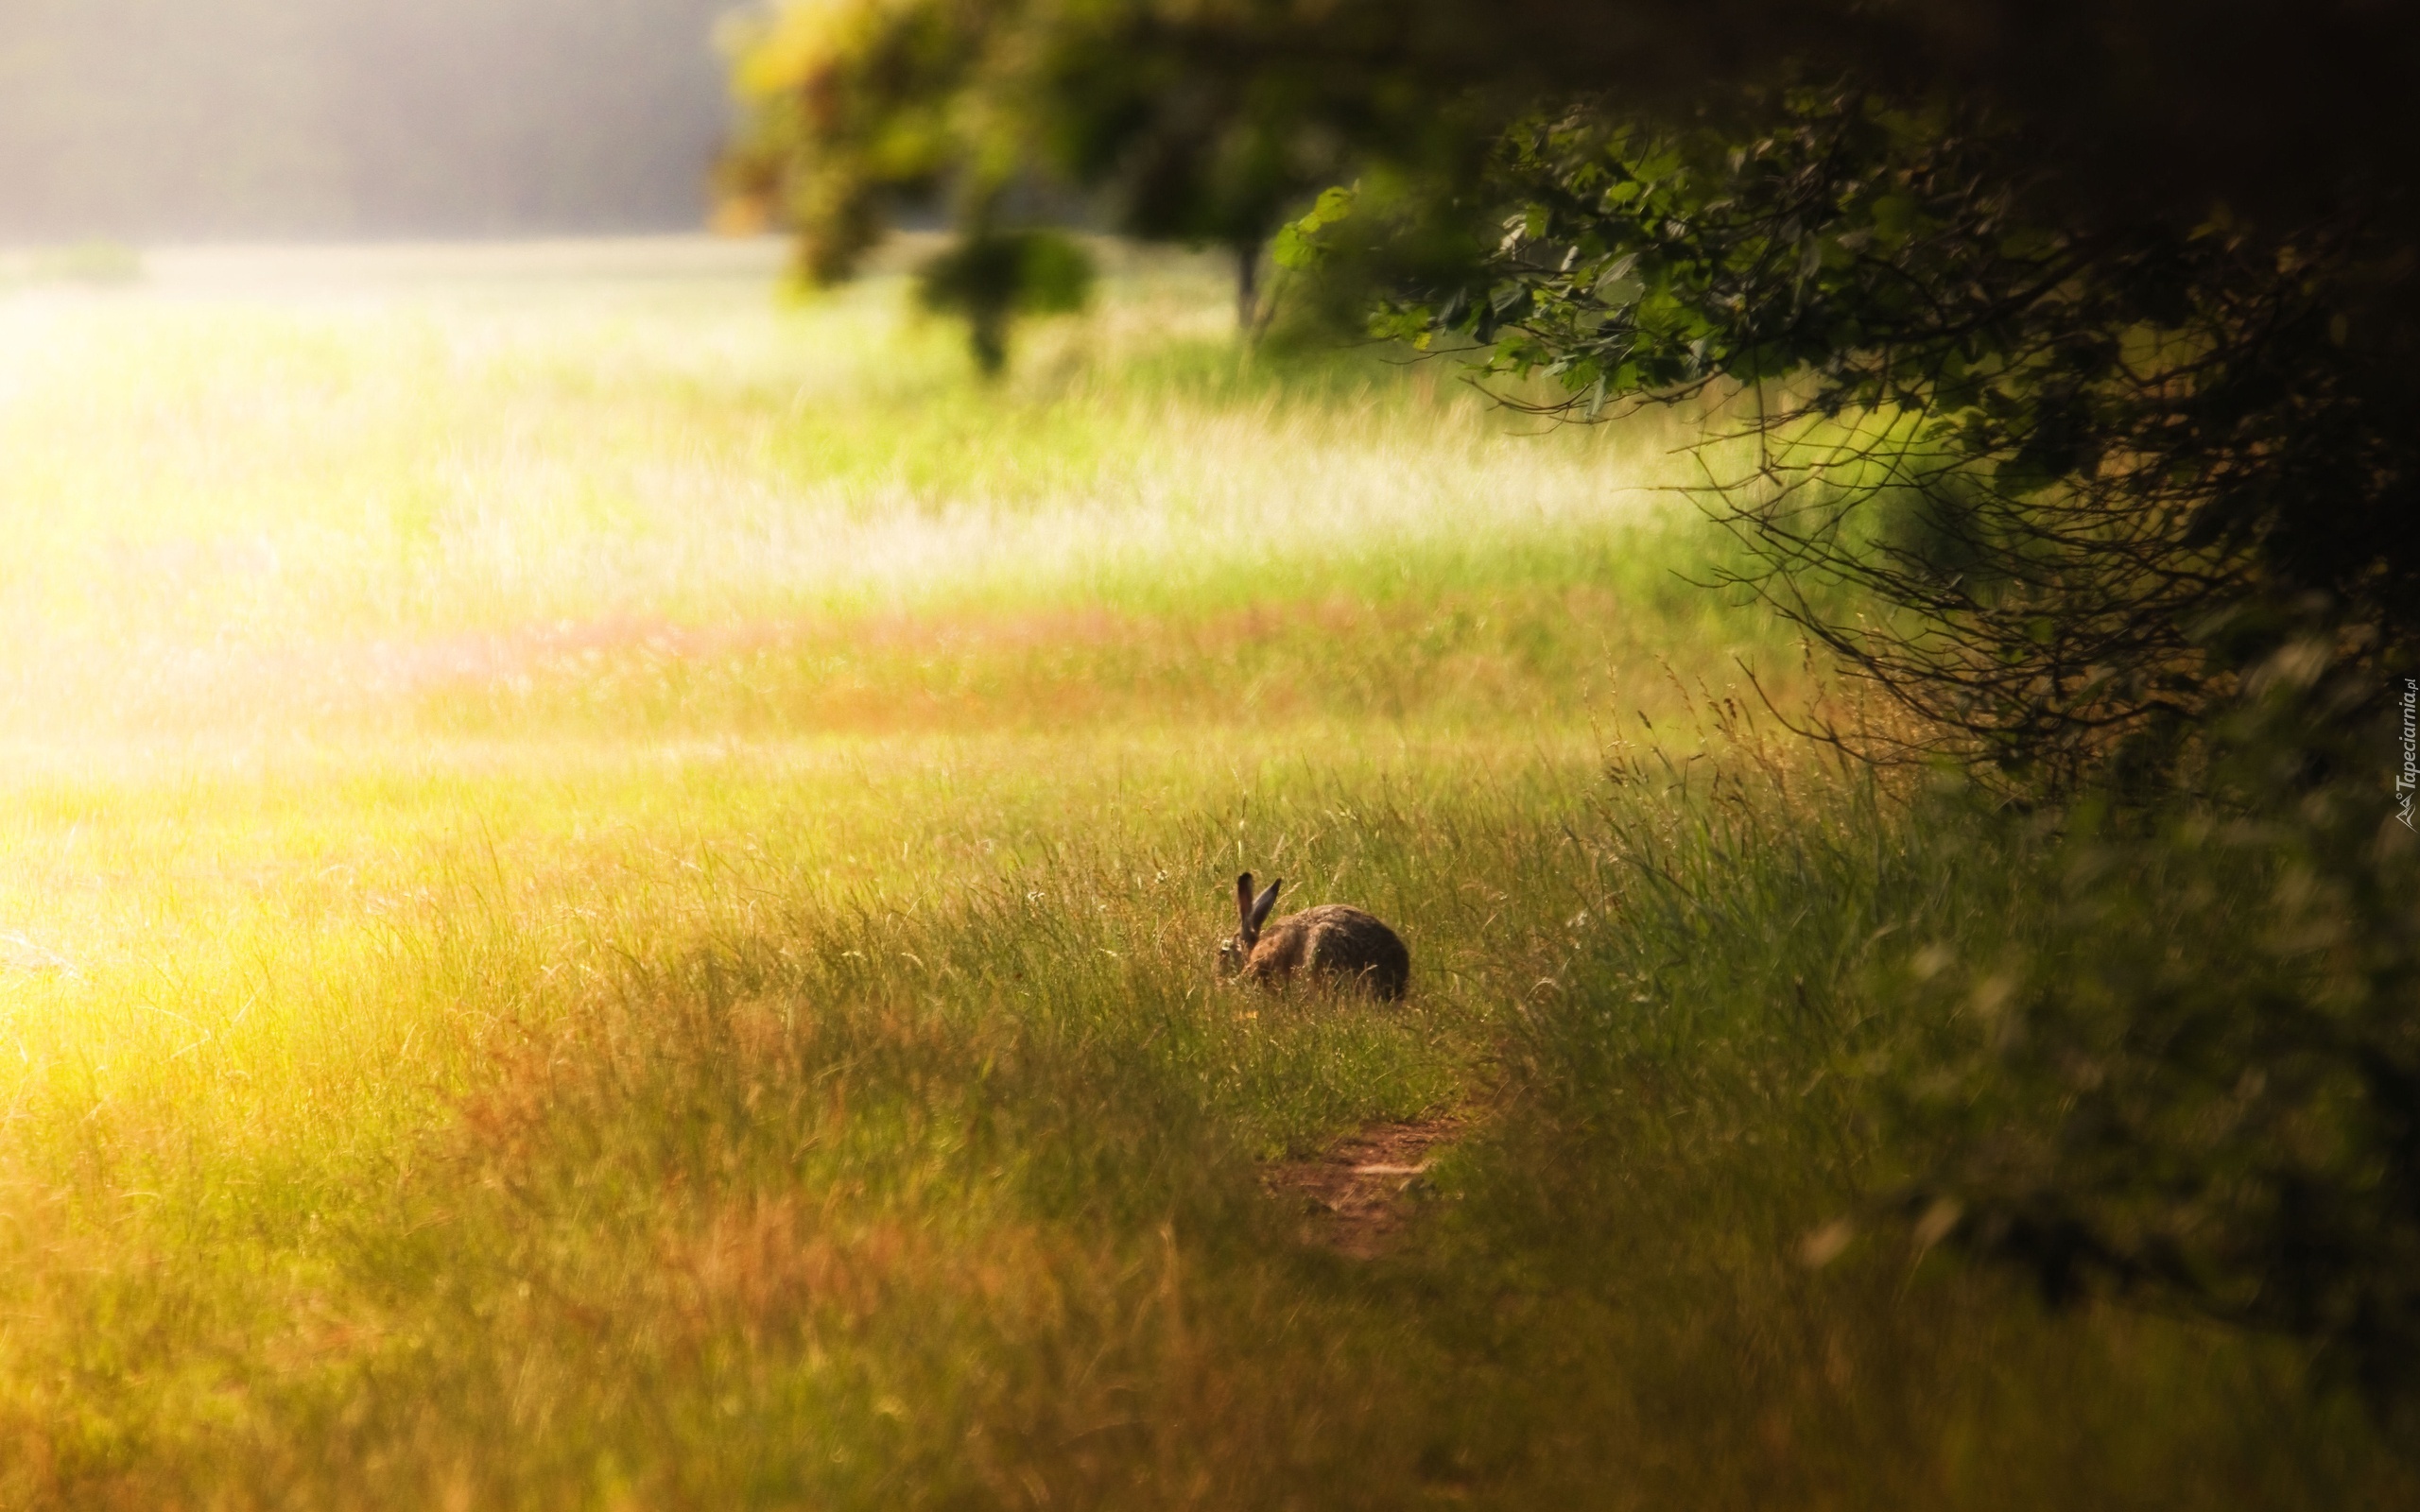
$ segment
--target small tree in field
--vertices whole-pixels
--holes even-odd
[[[1094,275],[1093,265],[1080,248],[1068,239],[1048,232],[987,232],[966,238],[931,260],[921,271],[918,293],[926,308],[959,316],[968,321],[973,356],[986,377],[997,377],[1007,366],[1010,321],[1019,314],[1073,313],[1085,304]]]

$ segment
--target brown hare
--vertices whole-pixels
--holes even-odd
[[[1221,944],[1219,960],[1222,975],[1238,975],[1272,989],[1288,985],[1301,970],[1321,972],[1340,985],[1355,987],[1387,1000],[1400,999],[1407,990],[1409,968],[1408,948],[1389,926],[1362,909],[1330,903],[1310,908],[1268,923],[1283,880],[1278,878],[1255,898],[1250,872],[1236,879],[1240,930]]]

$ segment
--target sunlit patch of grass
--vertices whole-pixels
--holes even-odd
[[[412,1383],[363,1402],[381,1434],[433,1415],[486,1488],[544,1485],[667,1402],[631,1390],[626,1369],[688,1381],[682,1339],[752,1308],[837,1330],[837,1390],[741,1398],[767,1432],[807,1412],[817,1445],[881,1405],[857,1398],[865,1368],[908,1372],[894,1388],[929,1415],[981,1383],[956,1379],[970,1338],[1052,1354],[1070,1284],[1112,1315],[1133,1306],[1123,1233],[1159,1222],[1162,1199],[1126,1176],[1129,1160],[1241,1197],[1251,1155],[1305,1146],[1366,1116],[1404,1116],[1455,1098],[1477,1049],[1458,954],[1426,918],[1406,825],[1429,804],[1469,806],[1472,833],[1495,833],[1504,801],[1550,775],[1477,760],[1379,758],[1340,789],[1333,765],[1030,739],[986,748],[874,748],[757,772],[693,771],[687,798],[645,772],[479,782],[477,829],[390,856],[372,834],[313,856],[354,867],[356,896],[417,885],[404,910],[307,928],[314,877],[221,879],[252,900],[251,918],[207,889],[159,888],[153,906],[221,925],[224,955],[184,940],[174,1025],[131,1000],[151,965],[88,951],[83,973],[18,1006],[13,1187],[31,1216],[17,1297],[26,1438],[66,1486],[97,1495],[119,1435],[139,1443],[157,1471],[210,1472],[221,1431],[285,1434],[372,1379]],[[1428,1001],[1409,1015],[1248,1005],[1206,987],[1233,854],[1281,854],[1309,898],[1345,887],[1439,941]],[[99,858],[182,844],[181,815],[243,809],[261,851],[292,848],[320,812],[373,819],[371,791],[171,792],[148,825],[119,811],[120,833],[89,836]],[[865,1289],[855,1311],[824,1294],[785,1303],[786,1280],[716,1280],[772,1227],[834,1249],[781,1263]],[[389,803],[451,806],[426,773],[386,795]],[[664,1441],[639,1442],[626,1468],[660,1485]],[[971,1330],[915,1346],[938,1307]],[[494,1381],[499,1340],[539,1374]],[[890,1472],[855,1438],[860,1494]],[[1003,1312],[1002,1288],[1050,1303],[1029,1317]],[[79,822],[71,795],[51,794],[48,821]],[[614,1371],[594,1368],[602,1339],[626,1341]],[[800,1334],[766,1346],[793,1372]],[[126,944],[173,951],[179,941],[133,932]],[[98,1439],[59,1429],[73,1405]]]
[[[1640,606],[1654,594],[1517,579],[1473,592],[1350,598],[1341,584],[1328,595],[1190,613],[1135,614],[1110,605],[802,621],[701,630],[630,622],[589,623],[548,633],[465,641],[389,664],[389,675],[419,693],[422,728],[458,732],[547,729],[601,734],[1056,729],[1107,723],[1149,727],[1173,720],[1258,728],[1322,720],[1373,720],[1438,730],[1511,721],[1565,730],[1612,708],[1670,702],[1662,617],[1642,627]],[[1713,654],[1756,644],[1729,639],[1682,652],[1701,669]]]
[[[759,284],[711,282],[689,299],[505,303],[485,284],[385,287],[282,303],[260,293],[0,307],[0,515],[20,548],[0,571],[0,638],[14,676],[0,715],[50,730],[63,708],[127,727],[241,708],[290,723],[325,713],[274,692],[298,678],[315,695],[358,673],[357,654],[454,637],[623,618],[702,627],[933,610],[1113,604],[1137,612],[1195,611],[1340,593],[1360,596],[1495,581],[1604,549],[1637,519],[1667,433],[1573,432],[1536,438],[1428,369],[1404,374],[1373,358],[1254,366],[1222,344],[1143,338],[1174,307],[1200,312],[1203,284],[1132,280],[1097,318],[1043,330],[1023,375],[1003,394],[975,381],[947,329],[902,323],[896,279],[782,312]]]

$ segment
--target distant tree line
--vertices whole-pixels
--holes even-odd
[[[725,0],[14,0],[0,9],[0,241],[145,240],[532,232],[698,226],[707,213],[709,169],[730,125],[725,75],[711,37]]]

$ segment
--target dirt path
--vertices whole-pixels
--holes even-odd
[[[1262,1173],[1266,1190],[1302,1213],[1302,1239],[1355,1259],[1373,1259],[1387,1252],[1399,1241],[1411,1217],[1409,1191],[1427,1170],[1432,1152],[1462,1131],[1467,1122],[1460,1116],[1445,1115],[1418,1122],[1373,1125],[1340,1141],[1313,1160],[1274,1163]]]

